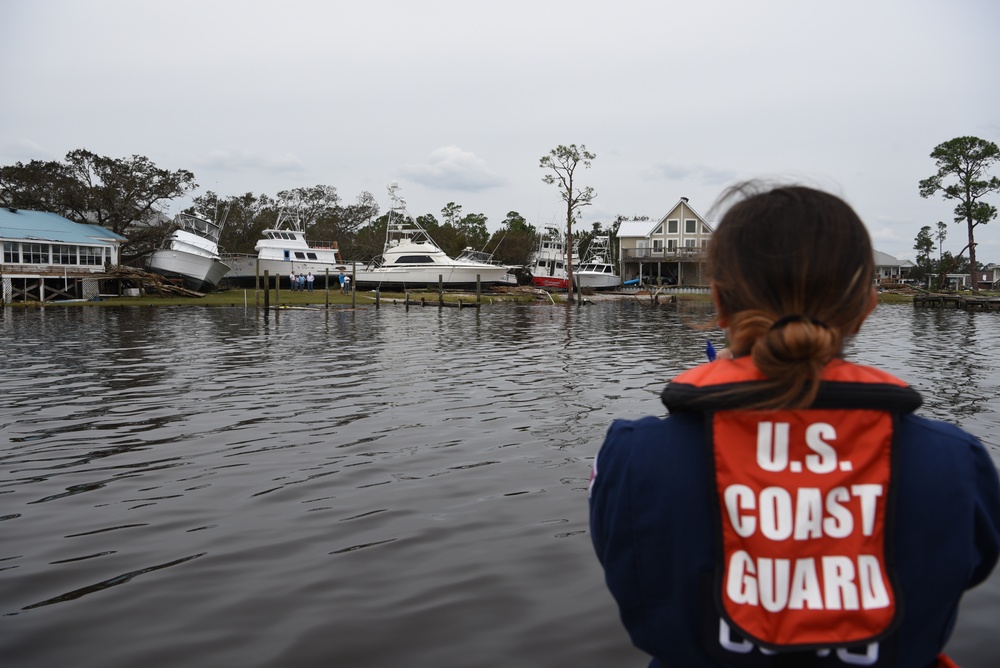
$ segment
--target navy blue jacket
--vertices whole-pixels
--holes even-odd
[[[596,459],[590,499],[590,523],[593,543],[632,643],[653,657],[650,667],[859,665],[921,667],[934,665],[953,628],[961,593],[988,578],[1000,551],[1000,487],[995,466],[979,441],[955,426],[908,414],[897,421],[896,496],[895,522],[891,530],[903,617],[897,630],[875,646],[785,655],[764,652],[738,636],[722,623],[711,593],[715,564],[714,480],[706,447],[705,416],[696,412],[679,412],[669,417],[614,421]]]

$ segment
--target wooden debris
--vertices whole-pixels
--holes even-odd
[[[161,275],[136,268],[122,265],[100,276],[100,278],[116,280],[130,283],[147,294],[153,293],[163,296],[205,297],[205,293],[198,292],[184,287],[182,278],[168,278]]]

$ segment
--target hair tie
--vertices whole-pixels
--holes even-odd
[[[786,325],[793,322],[806,322],[822,328],[829,329],[829,327],[823,322],[811,317],[800,314],[792,314],[783,317],[777,320],[771,325],[770,330],[775,330],[783,328]]]

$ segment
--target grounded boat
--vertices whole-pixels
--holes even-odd
[[[553,227],[547,227],[540,236],[529,269],[532,277],[531,284],[536,287],[563,290],[567,289],[569,285],[567,267],[568,262],[576,262],[575,252],[567,259],[567,247],[565,236]]]
[[[615,270],[614,265],[609,262],[610,241],[608,236],[598,236],[593,239],[588,249],[587,257],[579,266],[574,268],[574,280],[583,288],[591,288],[595,290],[608,290],[617,288],[622,285],[621,278]]]
[[[355,274],[355,287],[368,289],[421,287],[472,288],[478,284],[483,287],[509,282],[507,276],[513,267],[486,261],[474,251],[469,249],[457,258],[451,258],[434,242],[424,228],[407,214],[404,200],[398,195],[398,185],[392,182],[389,186],[390,208],[384,246],[381,255],[363,268],[359,266]]]
[[[181,278],[188,289],[198,292],[208,292],[214,289],[231,268],[222,260],[218,251],[218,241],[224,222],[218,224],[199,214],[182,214],[177,216],[173,222],[179,227],[171,233],[164,248],[156,251],[151,255],[147,265],[149,271],[171,278]]]
[[[293,273],[297,275],[312,273],[320,286],[325,286],[326,276],[330,274],[331,284],[341,272],[350,273],[351,265],[343,260],[336,242],[308,242],[297,216],[282,211],[274,228],[264,230],[261,238],[255,246],[256,255],[228,255],[225,260],[232,266],[226,281],[236,286],[247,287],[255,285],[257,277],[262,276],[267,272],[270,277],[286,277]]]

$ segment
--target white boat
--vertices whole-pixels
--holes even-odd
[[[462,263],[467,263],[471,262],[499,266],[504,266],[509,272],[516,267],[506,265],[493,259],[493,254],[467,247],[455,258],[455,262]],[[497,282],[498,285],[508,285],[515,286],[519,283],[515,273],[504,273]]]
[[[621,278],[615,270],[614,265],[609,262],[610,241],[608,236],[596,236],[591,242],[585,259],[579,266],[574,268],[574,280],[583,288],[591,288],[595,290],[610,290],[620,287],[622,283]]]
[[[389,185],[390,208],[384,246],[381,255],[363,268],[358,267],[355,277],[355,287],[368,289],[421,287],[472,288],[478,284],[483,287],[509,282],[507,276],[513,267],[486,261],[474,255],[475,251],[463,253],[459,258],[452,259],[434,242],[424,228],[407,214],[404,200],[398,195],[398,185],[394,182]]]
[[[532,277],[531,282],[533,286],[553,289],[564,290],[568,288],[568,279],[567,264],[576,262],[576,252],[567,259],[567,247],[565,236],[560,231],[553,227],[547,227],[539,236],[529,269]]]
[[[227,278],[228,283],[240,286],[253,286],[257,277],[263,277],[266,271],[269,277],[287,278],[292,272],[297,275],[312,273],[318,286],[325,287],[326,275],[330,276],[331,284],[339,284],[339,274],[351,272],[351,265],[343,260],[336,242],[309,242],[297,216],[292,212],[281,211],[274,228],[264,230],[261,238],[255,246],[256,255],[226,255],[226,261],[232,266]]]
[[[231,268],[222,260],[218,251],[218,241],[224,222],[217,223],[199,214],[187,214],[181,213],[174,220],[177,229],[171,233],[164,248],[156,251],[151,255],[147,264],[147,270],[172,278],[181,278],[187,288],[197,292],[208,292],[214,289]]]

